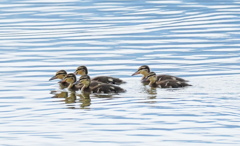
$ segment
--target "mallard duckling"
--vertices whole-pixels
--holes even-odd
[[[83,83],[83,87],[81,89],[82,92],[86,92],[99,93],[121,93],[126,91],[120,87],[110,84],[103,83],[98,85],[94,87],[90,87],[91,81],[90,77],[87,75],[82,75],[79,80],[82,85]]]
[[[68,83],[63,81],[63,79],[67,74],[68,73],[64,70],[60,70],[58,71],[57,71],[55,75],[48,80],[50,81],[56,79],[61,79],[61,81],[59,81],[60,88],[63,89],[68,87],[70,85]]]
[[[64,77],[63,81],[68,83],[69,84],[68,89],[70,91],[76,91],[81,89],[83,87],[80,85],[74,83],[78,80],[77,79],[74,73],[70,73],[68,74]]]
[[[74,73],[70,73],[68,74],[67,74],[63,80],[65,82],[69,84],[68,89],[71,91],[75,91],[80,90],[83,86],[83,84],[79,84],[80,80],[78,82],[76,76]],[[93,88],[101,84],[103,83],[101,83],[96,81],[92,81],[90,84],[90,87]]]
[[[138,74],[142,74],[143,75],[142,80],[142,82],[149,82],[149,80],[146,80],[147,77],[150,72],[150,70],[149,66],[145,65],[141,65],[143,66],[140,66],[136,72],[131,75],[133,76]],[[157,75],[157,81],[161,81],[169,79],[183,82],[189,82],[186,80],[175,76],[162,74],[163,75]]]
[[[149,86],[152,87],[157,88],[155,87],[166,88],[176,88],[188,86],[192,86],[191,85],[186,83],[187,82],[182,82],[177,80],[169,79],[161,81],[157,81],[157,76],[154,72],[150,72],[146,78],[146,79],[150,81]]]
[[[126,83],[124,81],[118,78],[116,78],[108,76],[98,76],[93,78],[92,77],[92,81],[96,81],[109,84],[109,83],[111,84],[115,84],[120,85],[118,84]],[[76,69],[75,74],[78,75],[86,75],[88,74],[88,70],[86,66],[80,66]]]
[[[104,84],[101,82],[95,81],[91,81],[90,86],[90,88],[93,88],[101,84]],[[80,78],[75,84],[77,84],[82,87],[84,85],[80,82]]]

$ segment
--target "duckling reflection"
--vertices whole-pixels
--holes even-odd
[[[90,99],[90,92],[81,92],[79,95],[80,99]]]
[[[74,92],[70,92],[70,95],[69,96],[65,98],[65,103],[75,103],[76,99],[76,93]]]
[[[68,87],[70,85],[68,83],[63,81],[64,78],[67,74],[68,73],[64,70],[61,70],[57,71],[55,75],[49,79],[49,81],[57,79],[61,79],[61,81],[59,81],[60,90],[61,89],[63,89]]]
[[[111,84],[115,84],[120,85],[118,84],[126,83],[126,82],[118,78],[113,77],[109,76],[98,76],[93,78],[92,77],[92,81],[96,81],[109,84],[109,83]],[[86,66],[80,66],[76,69],[75,74],[78,75],[86,75],[88,74],[88,70]]]
[[[147,98],[150,99],[155,99],[157,96],[157,89],[155,88],[151,88],[153,87],[148,88],[147,86],[144,86],[143,91],[146,93],[148,93]]]
[[[55,95],[51,98],[64,98],[68,97],[68,92],[63,92],[51,91],[50,94],[54,94]]]
[[[80,107],[83,108],[87,106],[90,106],[91,105],[91,101],[90,94],[89,92],[82,92],[80,95],[79,93],[80,101],[82,104],[80,104]]]

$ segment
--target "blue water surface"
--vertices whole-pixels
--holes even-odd
[[[20,0],[1,0],[0,5],[0,80],[1,84],[0,105],[0,135],[0,145],[69,145],[73,144],[108,145],[208,145],[240,145],[240,124],[239,104],[240,92],[239,88],[240,58],[240,2],[236,0],[203,0],[199,1],[191,0],[150,0],[134,1],[120,0],[116,1],[106,0],[99,1],[87,0]],[[63,69],[73,73],[80,64],[88,67],[90,76],[109,75],[124,79],[127,83],[120,86],[128,91],[122,94],[110,96],[101,96],[91,95],[91,101],[81,101],[77,95],[76,101],[71,94],[60,90],[56,81],[48,81],[58,70]],[[152,89],[140,83],[141,76],[130,76],[143,64],[149,65],[152,70],[159,74],[169,74],[188,79],[193,86],[180,89]],[[68,99],[62,98],[66,96],[70,97]]]

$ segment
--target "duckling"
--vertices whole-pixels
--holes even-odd
[[[85,92],[100,93],[121,93],[126,91],[120,87],[110,84],[103,83],[98,85],[94,87],[90,87],[91,81],[90,77],[87,75],[82,75],[79,80],[80,80],[80,83],[84,85],[83,86],[81,89],[81,92]]]
[[[176,88],[188,86],[193,86],[189,84],[188,84],[185,82],[183,82],[171,79],[161,80],[163,81],[157,81],[157,76],[154,72],[150,72],[146,78],[146,79],[150,81],[149,86],[152,87],[157,88],[155,87],[166,88]]]
[[[70,85],[68,83],[63,81],[63,79],[67,74],[68,73],[64,70],[60,70],[56,72],[55,76],[52,77],[48,80],[50,81],[56,79],[61,79],[61,81],[59,81],[60,88],[63,89],[68,87]]]
[[[70,73],[68,74],[67,74],[63,80],[65,82],[69,84],[68,88],[70,91],[74,91],[81,90],[81,89],[83,86],[83,84],[79,84],[80,80],[78,81],[76,81],[77,79],[75,74],[74,73]],[[93,88],[101,84],[103,83],[101,83],[96,81],[92,81],[90,84],[90,87]]]
[[[76,91],[81,89],[83,87],[80,85],[74,83],[78,80],[77,79],[74,73],[70,73],[68,74],[64,77],[63,81],[68,83],[70,85],[67,87],[69,91]]]
[[[121,79],[108,76],[96,76],[98,77],[94,77],[92,80],[92,81],[96,81],[109,84],[109,83],[112,84],[116,84],[118,85],[126,82],[122,80]],[[86,66],[80,66],[76,69],[75,74],[78,75],[86,75],[88,74],[88,70]]]
[[[150,71],[150,70],[149,66],[145,65],[141,65],[143,66],[140,66],[136,72],[131,75],[133,76],[138,74],[142,74],[143,76],[141,80],[143,81],[141,82],[145,82],[149,83],[149,80],[146,80],[147,77]],[[175,76],[162,74],[163,75],[157,75],[157,81],[161,81],[169,79],[178,81],[183,82],[189,82],[186,80]]]
[[[101,82],[95,81],[91,81],[90,86],[90,88],[93,88],[101,84],[104,84]],[[77,84],[82,87],[83,87],[83,85],[80,81],[80,79],[74,84]]]

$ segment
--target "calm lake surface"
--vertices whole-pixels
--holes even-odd
[[[200,0],[150,0],[134,1],[120,0],[116,1],[70,0],[0,0],[0,7],[0,80],[1,84],[0,105],[0,133],[1,145],[92,145],[231,145],[240,145],[240,140],[240,46],[240,0]],[[109,75],[124,79],[127,83],[120,86],[128,91],[122,94],[110,96],[101,96],[91,95],[91,101],[80,100],[78,96],[76,100],[71,100],[72,94],[59,90],[57,80],[48,81],[58,70],[63,69],[73,73],[79,65],[86,65],[89,69],[90,76]],[[180,89],[160,89],[152,90],[147,86],[143,86],[140,81],[141,76],[130,76],[136,71],[138,67],[145,64],[158,74],[169,74],[178,76],[188,80],[193,86]],[[70,100],[64,100],[66,95]]]

